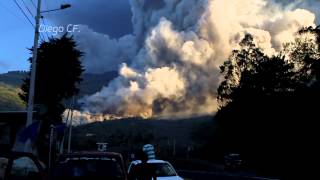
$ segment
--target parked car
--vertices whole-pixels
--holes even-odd
[[[124,164],[122,156],[118,153],[108,152],[83,152],[79,153],[66,154],[59,157],[57,162],[53,171],[53,179],[87,179],[94,180],[98,179],[115,180],[126,180],[127,178]]]
[[[30,153],[18,152],[10,152],[6,153],[0,154],[0,180],[44,180],[48,179],[48,178],[44,164],[40,161],[37,157]]]
[[[233,170],[241,168],[243,164],[243,162],[241,158],[240,154],[235,153],[231,153],[229,154],[224,157],[225,163],[224,165],[226,170]]]
[[[156,171],[156,174],[157,180],[183,180],[177,173],[174,168],[169,162],[162,160],[148,160],[147,163],[153,165]],[[136,161],[132,161],[128,169],[128,174],[132,173],[137,165],[141,163],[141,161],[139,160],[134,160]]]

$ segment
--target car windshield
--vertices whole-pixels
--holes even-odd
[[[54,175],[56,177],[106,177],[110,179],[122,179],[124,175],[122,169],[120,165],[116,160],[110,160],[112,159],[108,160],[71,160],[64,162],[58,164],[55,170]]]
[[[171,176],[175,176],[177,175],[175,171],[169,164],[165,163],[152,163],[152,164],[155,168],[156,169],[156,173],[157,177],[164,177]]]

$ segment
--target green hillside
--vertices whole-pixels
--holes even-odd
[[[0,84],[2,81],[2,83],[16,87],[19,87],[21,85],[27,74],[27,72],[25,71],[9,71],[8,73],[0,74]]]
[[[19,88],[23,82],[27,75],[27,72],[23,71],[10,71],[0,75],[0,111],[21,110],[25,107],[22,102],[19,98],[18,94]],[[101,88],[109,83],[113,79],[119,74],[115,71],[110,71],[112,72],[107,72],[103,74],[92,74],[86,73],[82,75],[83,80],[80,85],[80,92],[76,99],[77,103],[77,99],[82,97],[85,95],[89,95],[101,90]],[[80,107],[80,104],[75,104],[75,108]],[[70,102],[66,100],[66,104],[70,104]]]
[[[0,74],[0,111],[16,111],[25,110],[26,106],[23,101],[19,98],[20,86],[22,83],[24,78],[26,77],[27,73],[26,71],[9,71],[9,72],[2,74]]]
[[[1,82],[0,83],[0,111],[15,111],[24,110],[25,108],[25,106],[22,100],[20,99],[18,94],[20,90],[19,88],[8,85]]]
[[[102,87],[106,85],[113,79],[118,76],[118,72],[116,71],[109,71],[111,72],[106,72],[102,74],[94,74],[86,73],[82,75],[83,80],[80,85],[80,92],[78,96],[81,97],[85,95],[89,95],[101,90]],[[0,83],[6,84],[15,87],[20,87],[27,75],[27,72],[23,71],[9,71],[9,72],[2,74],[0,74]]]

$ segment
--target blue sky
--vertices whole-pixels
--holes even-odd
[[[63,3],[68,3],[72,5],[71,8],[61,11],[44,14],[46,25],[64,26],[68,24],[82,24],[86,25],[95,31],[101,33],[108,34],[110,37],[117,38],[132,32],[131,18],[132,16],[129,3],[129,0],[43,0],[42,10],[49,9],[53,9],[58,7]],[[30,56],[30,52],[26,48],[31,48],[33,44],[34,30],[14,3],[14,0],[0,0],[0,19],[1,23],[0,28],[0,73],[2,73],[13,70],[28,70],[29,66],[29,62],[27,60]],[[32,5],[31,1],[35,2],[38,0],[15,0],[23,7],[23,1],[33,13],[35,13],[35,9]],[[294,0],[277,0],[280,2],[291,2]],[[25,11],[33,22],[34,20],[25,9]],[[320,14],[317,7],[313,7],[318,14]],[[150,0],[150,2],[154,2],[154,0]],[[309,0],[310,2],[314,0]]]
[[[23,69],[26,70],[29,65],[27,61],[29,54],[27,48],[32,46],[34,30],[31,25],[27,23],[22,14],[18,13],[19,11],[15,5],[12,0],[0,0],[0,13],[1,21],[0,32],[1,36],[0,45],[0,71],[1,73],[5,72],[9,70],[19,70]]]
[[[43,2],[42,9],[52,9],[60,6],[61,3],[68,3],[72,4],[72,8],[58,12],[54,12],[44,15],[45,19],[46,25],[56,25],[77,24],[85,24],[96,31],[102,33],[108,34],[113,37],[119,37],[132,31],[131,22],[131,14],[128,0],[60,0],[42,0]],[[1,38],[0,43],[0,73],[2,73],[13,70],[27,70],[29,67],[29,63],[27,60],[30,56],[30,51],[26,48],[31,48],[33,44],[34,32],[33,28],[15,4],[13,0],[0,0],[0,18],[1,22],[0,29]],[[24,6],[23,1],[34,14],[36,9],[32,6],[31,1],[36,2],[37,0],[16,0],[23,8]],[[34,20],[25,8],[25,11],[33,22]]]

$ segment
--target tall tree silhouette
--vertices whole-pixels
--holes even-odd
[[[60,123],[62,122],[62,115],[65,109],[63,101],[77,94],[79,91],[78,85],[81,81],[81,75],[84,70],[81,64],[80,58],[84,54],[76,49],[76,44],[72,37],[65,35],[60,38],[52,38],[47,42],[42,42],[38,50],[37,68],[35,86],[35,92],[34,101],[36,105],[40,105],[45,110],[41,115],[39,119],[41,120],[41,125],[39,137],[39,144],[45,144],[45,135],[48,131],[51,124]],[[24,81],[21,87],[22,91],[20,94],[21,99],[27,103],[28,99],[30,80],[30,72],[29,75]],[[32,58],[28,59],[31,63]]]
[[[311,126],[315,121],[319,111],[319,106],[314,106],[313,103],[319,103],[319,48],[319,29],[307,28],[300,31],[301,36],[294,42],[286,45],[285,51],[274,57],[268,57],[259,48],[255,46],[251,35],[246,35],[240,45],[240,50],[235,50],[230,57],[221,67],[221,72],[224,76],[224,80],[218,89],[218,100],[220,104],[220,108],[215,118],[220,128],[223,145],[226,151],[236,151],[242,153],[247,161],[248,165],[256,168],[263,172],[271,172],[278,175],[282,175],[286,178],[290,172],[285,172],[282,168],[294,164],[293,159],[301,161],[306,159],[307,152],[298,152],[296,147],[301,146],[310,147],[312,143],[305,143],[315,138],[308,132],[316,132],[311,129],[318,126]],[[308,35],[308,33],[315,35],[316,40]],[[308,133],[297,133],[305,130]]]
[[[254,69],[260,61],[264,61],[267,57],[263,54],[262,50],[255,46],[253,42],[253,37],[249,34],[247,34],[244,39],[240,43],[240,50],[234,50],[232,54],[229,58],[220,68],[221,72],[224,76],[224,81],[222,81],[218,89],[218,99],[220,106],[224,106],[230,102],[233,98],[232,92],[239,86],[240,80],[244,73],[251,73],[256,70]]]

